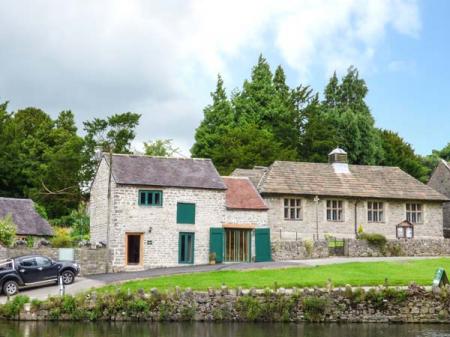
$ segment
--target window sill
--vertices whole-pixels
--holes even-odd
[[[299,218],[301,219],[286,219],[285,217],[284,221],[303,221],[303,219]]]

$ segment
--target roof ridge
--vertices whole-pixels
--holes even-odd
[[[184,157],[164,156],[156,156],[141,154],[129,154],[117,153],[113,153],[113,156],[130,157],[139,157],[148,158],[165,159],[184,160],[189,160],[208,161],[213,161],[209,158],[192,158]],[[107,156],[109,156],[109,153],[102,153]]]

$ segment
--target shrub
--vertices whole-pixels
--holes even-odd
[[[33,248],[34,246],[35,238],[32,236],[30,235],[26,237],[26,244],[28,248]]]
[[[249,296],[243,296],[238,299],[237,308],[238,312],[240,312],[242,316],[246,318],[246,320],[253,321],[257,320],[260,318],[262,311],[261,304],[256,298]]]
[[[387,240],[385,236],[381,234],[375,233],[362,233],[358,238],[362,240],[366,240],[368,243],[377,247],[381,250],[384,250],[385,246],[386,246]]]
[[[388,245],[387,249],[388,249],[390,255],[393,256],[403,256],[404,254],[404,252],[400,244],[396,243],[394,244],[392,244]]]
[[[359,225],[357,231],[358,236],[362,234],[363,234],[364,230],[363,232],[363,228],[362,225]]]
[[[87,214],[86,210],[85,205],[81,204],[77,210],[73,210],[70,214],[57,219],[52,219],[51,224],[57,227],[71,228],[70,234],[72,241],[77,242],[85,240],[89,240],[90,220]]]
[[[310,240],[305,240],[304,243],[305,248],[307,255],[311,257],[312,256],[313,248],[313,242]]]
[[[13,299],[2,306],[0,308],[0,315],[8,319],[12,319],[16,317],[20,312],[23,308],[25,304],[29,302],[29,297],[24,295],[18,295],[13,298]]]
[[[71,237],[70,234],[70,229],[67,228],[57,227],[55,228],[54,229],[54,237],[49,241],[51,241],[51,245],[56,248],[69,248],[73,246],[73,242]]]
[[[3,219],[0,219],[0,244],[4,246],[9,247],[13,244],[16,234],[16,226],[13,221],[11,214],[7,214]]]
[[[320,297],[311,296],[303,299],[303,307],[305,315],[305,318],[309,321],[315,322],[319,321],[323,319],[326,313],[328,306],[328,300]]]

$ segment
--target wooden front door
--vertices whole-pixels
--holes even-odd
[[[142,264],[143,260],[143,233],[126,233],[126,257],[127,265],[135,265]]]
[[[227,228],[225,231],[225,261],[232,262],[250,262],[251,258],[251,230],[245,229],[231,229]]]

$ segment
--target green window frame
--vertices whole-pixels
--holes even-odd
[[[180,224],[195,224],[196,204],[194,203],[190,203],[178,202],[177,205],[177,223]]]
[[[192,264],[194,263],[195,241],[195,233],[189,232],[180,232],[179,235],[179,256],[178,260],[179,264]]]
[[[138,197],[138,204],[142,206],[162,206],[163,204],[163,192],[159,190],[139,190]]]

